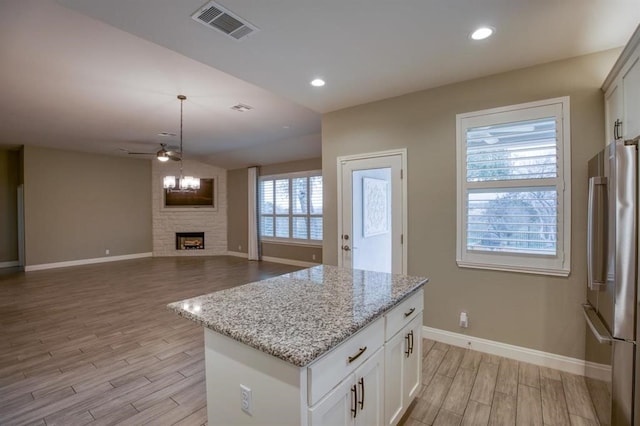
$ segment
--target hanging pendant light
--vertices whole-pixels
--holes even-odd
[[[183,171],[183,103],[187,98],[183,95],[178,95],[176,98],[180,100],[180,175],[178,179],[174,176],[165,176],[163,180],[163,188],[171,191],[194,191],[200,188],[200,179],[190,176],[184,176]]]

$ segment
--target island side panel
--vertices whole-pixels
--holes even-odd
[[[306,367],[299,367],[269,355],[204,327],[208,425],[215,425],[302,425],[307,424],[306,398],[307,394],[307,378]],[[241,384],[251,389],[252,397],[252,415],[247,414],[241,410]]]

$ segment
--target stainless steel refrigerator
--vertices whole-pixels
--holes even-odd
[[[638,237],[638,153],[637,140],[615,141],[588,162],[589,181],[587,262],[588,268],[587,303],[583,305],[585,317],[589,328],[586,341],[586,361],[611,365],[611,425],[640,425],[640,405],[638,399],[640,395],[640,353],[638,349],[638,290]]]

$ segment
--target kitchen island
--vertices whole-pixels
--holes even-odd
[[[168,306],[182,316],[204,326],[207,399],[209,424],[274,424],[283,425],[394,424],[399,420],[420,387],[420,356],[423,300],[422,287],[428,280],[424,278],[348,269],[323,265],[173,303]]]

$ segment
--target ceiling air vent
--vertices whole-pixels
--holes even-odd
[[[248,105],[240,103],[229,108],[231,109],[240,112],[245,112],[249,111],[253,109],[253,107]]]
[[[197,12],[192,15],[192,19],[202,24],[215,29],[231,37],[236,40],[240,40],[260,30],[245,20],[234,14],[222,6],[212,1],[200,8]]]

